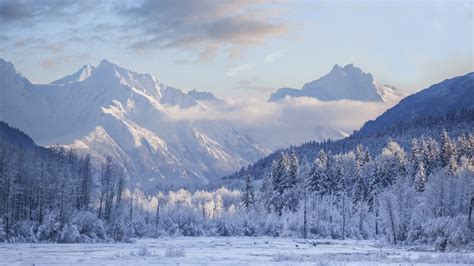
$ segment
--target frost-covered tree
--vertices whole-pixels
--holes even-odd
[[[446,130],[443,130],[441,137],[441,149],[440,153],[441,165],[443,168],[449,166],[451,160],[456,157],[456,149],[455,145],[452,141],[448,135]]]
[[[431,176],[430,175],[439,164],[439,150],[437,142],[433,139],[433,138],[429,137],[427,139],[423,139],[422,142],[421,146],[424,165],[427,176]]]
[[[245,210],[249,211],[251,207],[255,204],[255,195],[253,185],[253,181],[250,175],[246,175],[245,180],[245,185],[242,197],[242,205],[247,209]]]
[[[262,182],[259,195],[260,195],[259,200],[262,204],[266,212],[270,212],[272,208],[272,199],[274,191],[273,190],[273,185],[272,172],[273,174],[275,167],[276,169],[276,163],[274,160],[272,163],[272,171],[269,171],[271,172],[265,174],[263,179]]]
[[[461,161],[461,158],[464,157],[471,158],[472,154],[474,154],[474,145],[473,147],[474,141],[474,135],[465,133],[458,137],[457,145],[458,155],[458,161]]]
[[[291,212],[296,212],[300,198],[300,190],[298,184],[300,180],[299,171],[299,161],[294,150],[289,155],[289,163],[286,183],[286,189],[283,196],[285,199],[285,205]]]
[[[309,186],[311,191],[321,195],[324,194],[325,190],[323,183],[326,178],[325,176],[327,167],[327,156],[323,148],[322,150],[320,150],[318,155],[313,164],[311,170],[309,174]]]
[[[411,143],[411,154],[410,158],[411,164],[411,173],[412,175],[416,175],[419,165],[418,167],[419,162],[422,162],[423,160],[423,155],[421,146],[419,144],[418,140],[415,138],[414,138]]]
[[[421,192],[423,192],[425,188],[425,185],[427,181],[427,177],[423,161],[419,161],[416,165],[417,165],[415,177],[415,187],[416,191]]]
[[[353,187],[353,199],[356,204],[356,202],[365,201],[367,190],[365,182],[363,176],[363,168],[368,162],[366,158],[366,154],[363,149],[362,145],[358,145],[356,149],[355,158],[354,184]]]

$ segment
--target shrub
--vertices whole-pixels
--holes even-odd
[[[54,211],[49,213],[43,218],[43,220],[42,224],[38,227],[36,234],[37,239],[41,241],[56,241],[59,236],[61,227],[61,224],[58,218],[58,212]]]
[[[143,245],[139,247],[137,252],[136,255],[144,257],[149,256],[151,256],[151,252],[149,251],[147,246],[145,245]]]
[[[173,246],[168,246],[165,252],[165,256],[168,257],[183,257],[185,256],[185,252],[183,247]]]
[[[59,237],[58,242],[63,243],[75,243],[80,242],[81,238],[81,236],[77,227],[73,224],[66,224],[61,232]]]
[[[75,226],[80,234],[80,238],[79,242],[95,242],[100,239],[106,239],[106,231],[103,222],[99,219],[92,212],[77,212],[71,222],[71,224]]]
[[[37,223],[32,221],[27,220],[25,221],[20,221],[15,224],[12,228],[13,234],[15,237],[14,241],[25,242],[34,242],[32,243],[38,242],[38,238],[36,236],[35,231],[37,228]]]

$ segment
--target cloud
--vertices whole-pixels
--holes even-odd
[[[122,4],[118,6],[119,13],[131,22],[125,27],[129,31],[135,31],[140,37],[132,41],[132,48],[138,49],[171,48],[197,52],[200,58],[205,60],[213,57],[219,49],[229,49],[231,56],[239,55],[239,47],[262,43],[273,37],[286,33],[287,25],[277,21],[272,6],[264,6],[269,0],[235,0],[217,1],[197,0],[163,1],[145,0],[138,4]]]
[[[230,77],[234,76],[243,72],[248,72],[253,70],[253,65],[247,64],[243,65],[242,65],[234,67],[230,69],[226,72],[226,75]]]
[[[14,24],[22,25],[26,23],[30,24],[39,22],[48,21],[59,19],[65,19],[71,21],[71,18],[77,16],[84,11],[87,10],[94,1],[86,0],[77,1],[73,0],[22,0],[16,1],[4,0],[0,0],[0,25],[7,26],[11,26]]]
[[[274,52],[268,55],[264,58],[264,62],[267,63],[273,63],[277,61],[281,58],[282,54],[282,52],[280,51],[276,51],[278,52]]]
[[[240,58],[247,47],[264,43],[271,38],[279,36],[287,32],[287,26],[281,17],[281,12],[276,12],[285,6],[273,3],[281,0],[232,0],[220,1],[198,0],[163,1],[149,0],[136,1],[122,0],[115,1],[71,0],[0,0],[0,28],[6,28],[5,36],[17,38],[19,33],[27,35],[21,37],[39,38],[49,34],[47,39],[62,43],[73,38],[90,40],[90,36],[107,36],[107,41],[117,41],[126,48],[130,48],[134,51],[142,51],[158,49],[174,49],[180,51],[190,52],[197,58],[189,61],[205,61],[213,58],[218,51],[223,51],[231,58]],[[47,27],[55,22],[52,32],[32,31],[32,28]],[[21,30],[16,33],[15,29]]]
[[[229,122],[235,127],[246,131],[258,141],[270,148],[274,149],[291,145],[298,144],[312,140],[321,140],[327,138],[334,138],[343,137],[342,132],[349,133],[358,128],[367,120],[375,118],[392,105],[376,102],[378,103],[363,102],[346,100],[326,102],[311,98],[303,97],[293,98],[289,97],[280,102],[264,102],[260,100],[248,100],[235,102],[225,105],[207,107],[197,106],[189,108],[167,107],[166,110],[172,119],[196,121],[205,120],[225,120]]]

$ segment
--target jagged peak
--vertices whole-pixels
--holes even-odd
[[[336,64],[335,64],[332,69],[331,71],[341,70],[342,68],[340,65]]]
[[[55,85],[65,84],[83,81],[90,77],[95,67],[89,64],[85,64],[87,65],[82,66],[79,70],[72,74],[51,82],[51,84],[57,84]]]
[[[102,67],[105,66],[116,65],[114,64],[108,60],[104,58],[105,59],[103,59],[100,61],[98,66],[100,67],[101,65]]]
[[[335,64],[332,69],[328,75],[340,74],[343,75],[371,75],[372,74],[364,72],[362,69],[356,66],[352,63],[351,63],[349,64],[348,64],[343,67],[340,65],[339,64]]]
[[[110,69],[115,71],[115,74],[117,74],[128,77],[136,77],[140,76],[140,77],[152,80],[153,82],[157,82],[157,81],[153,75],[148,73],[139,73],[122,67],[106,59],[102,59],[99,64],[97,68],[98,69]]]

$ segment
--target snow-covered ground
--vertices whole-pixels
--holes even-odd
[[[459,264],[474,265],[474,252],[437,252],[428,249],[398,248],[381,246],[371,241],[361,241],[309,240],[286,238],[256,237],[178,237],[176,238],[141,239],[133,243],[70,244],[0,244],[0,265],[60,265],[69,264],[104,265],[139,265],[162,264],[186,264],[199,265],[216,264],[249,265],[276,264],[291,265],[295,264],[320,265],[374,265],[387,264],[396,265],[433,264],[444,265]]]

